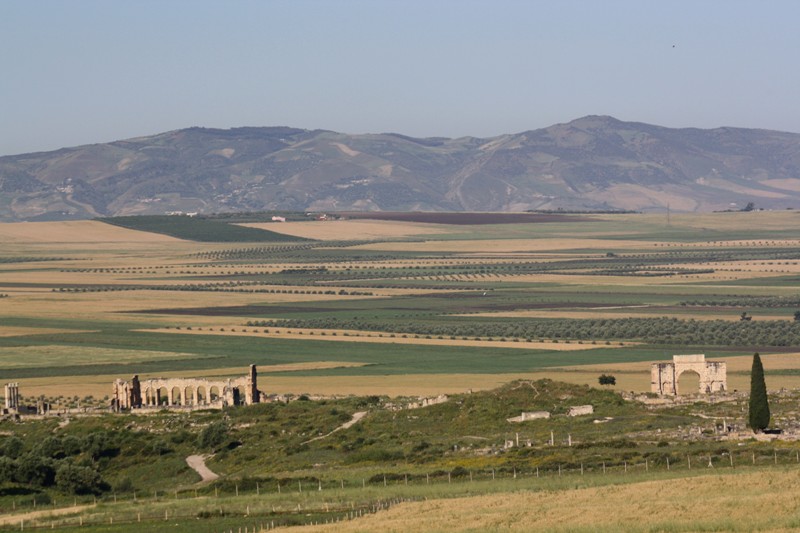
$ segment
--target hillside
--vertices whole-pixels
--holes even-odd
[[[374,211],[501,211],[599,209],[702,211],[741,208],[752,201],[757,207],[781,209],[800,207],[800,134],[738,128],[672,129],[597,115],[546,128],[490,138],[413,138],[396,134],[351,135],[321,130],[306,130],[282,127],[219,129],[191,128],[146,137],[39,153],[0,157],[0,221],[76,219],[179,211],[204,213],[259,210]]]

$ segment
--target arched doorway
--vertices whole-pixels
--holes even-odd
[[[198,386],[197,391],[197,404],[200,405],[205,405],[207,402],[207,393],[204,386]]]
[[[678,377],[678,382],[676,385],[676,391],[678,395],[686,395],[697,394],[704,391],[700,391],[700,381],[701,377],[698,372],[691,370],[684,370]]]

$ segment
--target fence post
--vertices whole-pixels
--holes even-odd
[[[602,464],[602,469],[604,475],[606,472],[606,466],[604,461]]]
[[[669,457],[666,458],[667,469],[669,472],[670,468],[670,464]]]
[[[624,461],[624,472],[627,473],[627,461]]]
[[[688,465],[688,469],[691,469],[691,458],[688,454],[687,456]]]

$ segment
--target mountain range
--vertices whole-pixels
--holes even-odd
[[[748,203],[767,209],[800,208],[800,134],[728,127],[712,129],[670,128],[635,122],[625,122],[606,116],[588,116],[561,125],[487,138],[415,138],[398,134],[351,134],[284,127],[253,127],[228,129],[190,128],[150,136],[44,152],[0,157],[0,221],[79,219],[106,216],[184,212],[214,213],[248,211],[486,211],[567,210],[708,211],[744,208]]]

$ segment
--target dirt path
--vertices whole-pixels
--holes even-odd
[[[347,422],[336,428],[327,434],[313,438],[302,443],[302,444],[306,444],[314,441],[323,439],[340,430],[349,428],[358,422],[366,416],[367,412],[357,412],[353,414],[353,415],[351,420]]]
[[[25,513],[13,515],[9,515],[0,517],[0,525],[5,525],[18,524],[21,522],[28,522],[43,518],[65,515],[82,512],[87,509],[94,507],[94,505],[82,505],[65,508],[49,509],[44,509],[40,511],[33,511]]]
[[[205,465],[205,460],[208,456],[192,455],[186,458],[187,464],[199,474],[203,482],[208,481],[212,481],[218,479],[219,475],[213,472]]]

